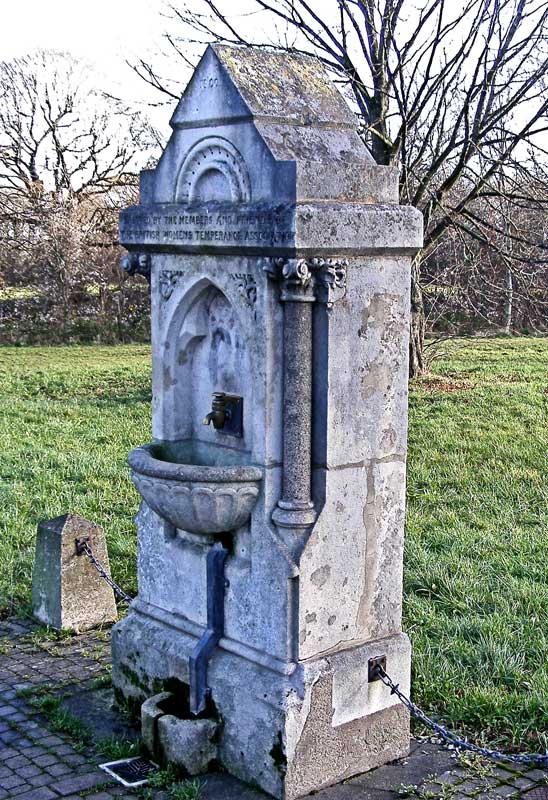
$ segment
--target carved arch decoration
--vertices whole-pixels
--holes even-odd
[[[211,431],[204,431],[201,421],[209,409],[212,391],[224,391],[245,397],[248,408],[253,409],[253,355],[250,351],[251,343],[238,304],[242,297],[231,284],[225,288],[206,277],[201,277],[187,289],[166,320],[164,341],[170,345],[164,349],[163,359],[161,424],[164,438],[174,441],[185,440],[209,440]],[[252,451],[253,427],[248,416],[247,433],[237,448]]]
[[[251,184],[248,170],[243,157],[234,145],[226,139],[216,136],[211,136],[201,140],[191,147],[184,160],[179,170],[176,182],[174,202],[185,203],[190,203],[202,200],[220,199],[237,203],[246,203],[251,201]],[[226,187],[226,197],[202,197],[205,182],[215,176],[219,177]]]

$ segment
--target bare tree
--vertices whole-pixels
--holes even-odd
[[[515,203],[546,206],[547,196],[522,197],[525,181],[499,180],[509,170],[526,177],[531,163],[546,165],[547,152],[540,143],[548,127],[547,70],[547,32],[548,8],[544,0],[417,0],[323,0],[321,5],[305,0],[248,0],[249,14],[230,14],[231,0],[194,0],[187,5],[172,5],[173,14],[183,25],[180,39],[170,35],[167,42],[188,61],[188,44],[183,48],[181,41],[200,45],[213,40],[244,46],[274,47],[317,57],[337,78],[361,117],[362,133],[377,163],[400,167],[400,200],[421,210],[425,221],[425,249],[415,260],[412,270],[412,316],[410,362],[411,374],[422,371],[425,321],[420,262],[449,229],[455,229],[489,246],[489,233],[498,227],[491,216],[482,219],[478,199],[504,196],[509,216]],[[143,62],[136,68],[145,79],[172,98],[175,92],[161,81],[150,64]],[[513,259],[510,236],[501,245],[509,264]]]
[[[520,187],[517,177],[509,174],[502,179],[507,180],[513,177],[513,191],[520,194],[528,202],[511,204],[503,195],[479,198],[471,206],[471,212],[484,224],[483,235],[488,244],[479,237],[472,237],[454,225],[428,253],[422,263],[422,280],[428,325],[444,336],[479,330],[510,334],[516,332],[545,333],[548,329],[548,271],[546,267],[546,244],[548,240],[548,216],[540,204],[531,204],[529,199],[546,194],[546,185],[542,174],[538,182],[528,175],[526,186]],[[430,341],[425,348],[432,352]]]
[[[144,166],[153,144],[146,119],[98,90],[88,66],[65,54],[42,51],[30,56],[0,63],[0,230],[4,244],[0,254],[0,272],[9,284],[34,286],[42,299],[42,318],[66,331],[78,305],[83,308],[90,291],[99,294],[104,306],[106,292],[122,280],[122,272],[118,273],[117,211],[136,197],[137,169]]]
[[[0,63],[0,186],[13,192],[34,193],[46,191],[77,197],[92,188],[94,192],[111,189],[112,180],[136,171],[136,154],[143,143],[146,128],[141,117],[97,89],[92,82],[88,65],[75,61],[69,54],[40,51],[31,56]]]

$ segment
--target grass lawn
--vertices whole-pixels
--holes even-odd
[[[415,384],[411,395],[405,588],[405,625],[414,646],[414,699],[459,727],[493,742],[509,743],[521,748],[548,748],[548,421],[548,339],[464,340],[448,347],[449,355],[434,363],[434,375]]]
[[[106,530],[113,576],[130,593],[136,592],[135,562],[136,546],[133,519],[138,507],[138,496],[129,479],[126,463],[128,449],[150,440],[150,347],[141,345],[109,347],[89,346],[53,347],[0,347],[0,440],[2,444],[0,463],[0,614],[24,611],[29,603],[34,544],[37,522],[71,511],[103,525]]]
[[[548,447],[547,392],[548,339],[467,339],[447,344],[445,356],[434,363],[432,375],[413,384],[411,402],[405,590],[405,625],[414,646],[414,699],[433,713],[479,739],[529,749],[548,748],[548,593],[547,456]],[[105,526],[114,576],[129,593],[136,592],[134,514],[139,503],[126,469],[127,450],[150,439],[150,348],[139,345],[114,347],[0,348],[0,434],[4,449],[0,461],[0,614],[27,612],[37,520],[52,517],[70,510]]]

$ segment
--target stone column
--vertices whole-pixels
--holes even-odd
[[[312,410],[312,311],[315,300],[314,282],[308,263],[305,259],[276,259],[275,264],[278,270],[270,271],[270,276],[281,280],[280,299],[284,307],[284,375],[283,426],[283,472],[282,495],[272,517],[275,524],[284,528],[306,528],[314,523],[316,514],[311,497],[311,432]]]
[[[274,259],[268,270],[270,277],[281,282],[280,299],[284,307],[284,340],[283,463],[282,495],[272,516],[274,523],[280,527],[293,529],[307,528],[315,522],[316,514],[311,494],[312,408],[313,319],[313,303],[317,300],[331,306],[336,298],[336,290],[345,290],[347,260],[312,258],[308,259]]]

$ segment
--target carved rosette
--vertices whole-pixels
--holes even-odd
[[[159,276],[159,290],[161,298],[165,301],[169,300],[176,286],[178,281],[184,274],[184,272],[180,270],[161,270]]]
[[[346,278],[348,261],[344,259],[327,259],[323,258],[295,259],[276,258],[271,260],[265,269],[271,279],[278,281],[281,287],[280,298],[282,302],[312,302],[317,301],[325,304],[330,308],[335,302],[343,297],[346,291]]]
[[[257,296],[257,286],[256,281],[253,275],[244,273],[235,273],[230,276],[236,285],[240,295],[245,304],[253,310],[255,307]]]

